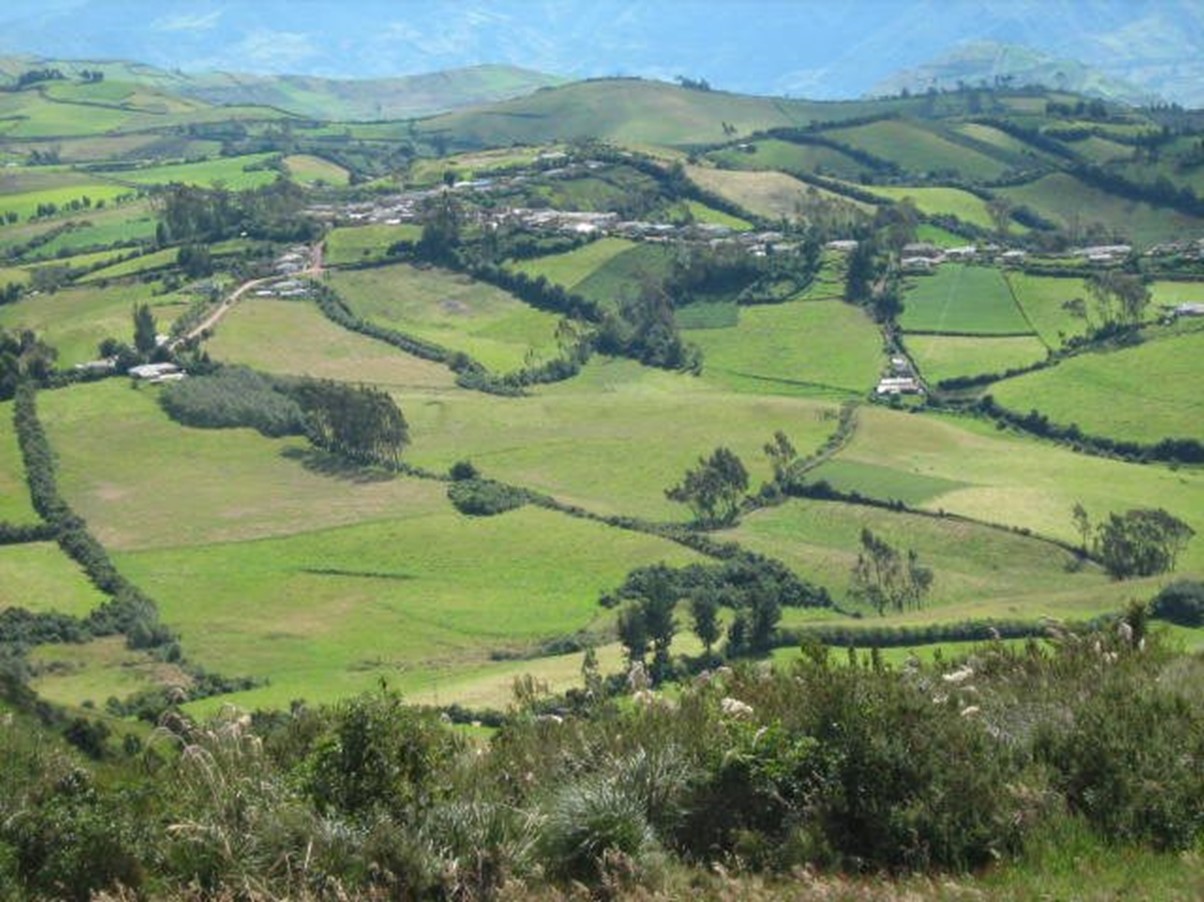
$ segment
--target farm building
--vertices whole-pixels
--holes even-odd
[[[1173,311],[1175,316],[1204,316],[1204,302],[1189,302],[1177,305]]]
[[[129,375],[135,379],[150,382],[172,381],[185,377],[178,365],[169,362],[144,364],[132,367],[128,371]]]
[[[916,394],[922,391],[920,384],[914,376],[900,376],[898,377],[884,377],[880,379],[876,389],[876,394],[880,396],[887,395]]]

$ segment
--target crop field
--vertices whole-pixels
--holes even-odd
[[[940,187],[884,186],[867,185],[860,188],[876,195],[895,201],[911,198],[920,212],[926,215],[952,215],[967,223],[987,229],[994,229],[993,223],[987,212],[986,202],[970,192],[955,188]],[[1011,229],[1018,233],[1028,230],[1013,222]],[[966,240],[962,238],[960,243],[965,244]]]
[[[520,147],[493,149],[462,153],[434,159],[415,159],[406,174],[406,183],[414,185],[433,185],[441,182],[446,172],[454,171],[459,179],[472,179],[489,172],[518,167],[529,167],[543,151],[554,152],[558,149],[556,145],[548,147]]]
[[[0,610],[10,607],[19,607],[34,612],[52,611],[75,616],[83,616],[106,600],[106,596],[94,587],[75,562],[66,556],[54,542],[37,542],[24,544],[0,546]]]
[[[221,184],[232,191],[258,187],[271,183],[279,177],[279,172],[265,165],[276,155],[268,153],[262,153],[233,157],[221,157],[196,163],[167,164],[112,173],[110,177],[115,181],[136,186],[164,185],[175,182],[210,187]]]
[[[1024,185],[999,189],[998,193],[1017,204],[1027,205],[1042,215],[1073,231],[1095,223],[1113,223],[1118,231],[1141,243],[1152,243],[1175,240],[1184,234],[1198,232],[1204,223],[1199,219],[1175,211],[1121,198],[1089,186],[1066,173],[1055,173]]]
[[[1004,276],[1025,314],[1043,341],[1051,347],[1058,348],[1068,338],[1084,334],[1087,326],[1083,320],[1070,314],[1063,306],[1066,302],[1076,299],[1087,299],[1089,295],[1084,279],[1032,275],[1016,271],[1006,272]]]
[[[643,242],[634,245],[602,262],[587,276],[576,283],[572,291],[607,307],[617,307],[638,296],[642,283],[647,276],[658,277],[667,274],[672,262],[672,252],[666,245]]]
[[[818,172],[839,178],[856,180],[868,167],[838,150],[821,145],[798,144],[777,139],[768,139],[751,143],[752,152],[731,148],[713,152],[708,157],[729,167],[757,170],[778,170],[786,172]]]
[[[155,251],[151,251],[97,270],[78,280],[82,283],[124,278],[173,266],[177,263],[179,248],[170,247]],[[224,256],[230,256],[251,248],[255,246],[249,239],[232,239],[210,245],[210,251],[215,261]]]
[[[1048,600],[1053,593],[1076,591],[1083,596],[1079,607],[1094,613],[1104,610],[1091,596],[1108,583],[1106,575],[1096,566],[1072,572],[1067,567],[1074,555],[1051,543],[963,521],[836,503],[798,499],[749,515],[739,527],[725,533],[746,546],[786,562],[804,576],[817,580],[844,605],[861,532],[866,527],[895,547],[917,551],[921,563],[934,569],[934,584],[922,611],[905,613],[926,618],[947,616],[946,607],[974,606],[978,617],[1036,617],[1046,615],[1067,616],[1052,609]]]
[[[151,304],[161,332],[166,332],[175,317],[185,309],[189,298],[179,295],[153,295],[150,285],[121,285],[105,287],[69,287],[50,294],[23,297],[17,303],[0,306],[0,327],[32,329],[59,352],[57,366],[65,367],[97,358],[97,345],[105,338],[114,337],[126,341],[133,340],[132,309],[135,303]]]
[[[872,406],[860,409],[856,434],[835,460],[875,465],[866,486],[845,485],[872,496],[885,478],[880,469],[894,470],[899,481],[918,475],[963,484],[925,500],[920,506],[929,511],[945,510],[993,523],[1022,528],[1069,542],[1079,542],[1069,515],[1075,503],[1082,503],[1093,517],[1100,518],[1108,512],[1143,507],[1161,507],[1190,524],[1198,533],[1204,531],[1204,473],[1195,470],[1135,465],[1076,453],[1071,450],[998,431],[990,422],[954,417],[917,416]],[[1204,543],[1192,542],[1180,563],[1180,570],[1204,572]]]
[[[842,204],[859,213],[873,213],[872,205],[810,185],[782,172],[759,171],[721,170],[697,166],[686,166],[688,176],[701,187],[721,196],[754,214],[770,219],[795,218],[812,205],[820,201]]]
[[[324,184],[334,186],[348,185],[350,173],[343,167],[323,158],[305,154],[295,154],[284,158],[283,164],[294,181],[304,185]]]
[[[229,699],[242,705],[287,705],[292,698],[331,699],[373,687],[383,677],[402,691],[429,686],[467,666],[487,666],[490,651],[520,650],[539,641],[609,623],[612,614],[596,604],[601,593],[616,586],[631,566],[659,562],[686,563],[695,555],[667,541],[529,508],[490,518],[467,518],[442,501],[443,510],[409,511],[407,517],[253,542],[121,554],[118,564],[159,601],[167,621],[180,626],[187,653],[224,673],[247,673],[270,677],[272,685]]]
[[[1010,168],[1007,164],[994,157],[951,141],[917,123],[900,120],[885,120],[848,128],[839,128],[825,132],[831,137],[895,163],[908,172],[924,174],[929,173],[952,172],[971,179],[986,180],[998,178]]]
[[[559,317],[533,308],[497,288],[448,271],[399,265],[369,270],[337,272],[330,276],[330,285],[337,290],[352,310],[359,316],[455,350],[464,351],[495,371],[511,371],[523,367],[530,353],[541,359],[550,359],[560,354],[554,336]]]
[[[534,278],[543,275],[550,283],[559,284],[570,290],[575,290],[579,284],[615,257],[635,247],[634,243],[626,239],[615,237],[605,237],[564,253],[511,262],[510,267]]]
[[[24,476],[24,468],[13,425],[13,406],[11,402],[0,402],[0,523],[24,524],[37,522],[39,518],[33,510]]]
[[[899,320],[903,330],[984,334],[1018,334],[1032,331],[1017,308],[1000,270],[990,267],[944,264],[932,275],[912,278],[903,299],[904,310]]]
[[[906,343],[924,378],[932,383],[960,376],[971,376],[988,373],[1002,373],[1008,370],[1027,366],[1044,359],[1048,355],[1045,347],[1035,336],[995,337],[978,337],[935,335],[912,335],[907,337]]]
[[[450,389],[454,384],[454,373],[444,365],[405,353],[385,343],[344,329],[329,320],[309,301],[245,298],[222,320],[205,347],[214,359],[251,366],[266,372],[284,375],[303,375],[354,382],[368,382],[392,389]]]
[[[325,238],[324,261],[330,265],[342,265],[383,259],[390,245],[399,241],[417,241],[421,236],[421,227],[409,223],[394,225],[380,224],[335,228],[328,232]]]
[[[833,390],[862,394],[872,387],[883,367],[882,337],[877,327],[862,309],[839,301],[797,301],[740,308],[738,325],[728,328],[687,331],[686,338],[700,346],[704,355],[703,379],[736,391],[772,394],[803,394]]]
[[[1194,333],[1150,341],[1136,347],[1104,353],[1081,354],[1063,362],[1056,367],[1007,380],[991,388],[999,403],[1020,412],[1037,409],[1058,424],[1077,423],[1085,433],[1150,443],[1165,437],[1204,438],[1204,401],[1196,386],[1204,344],[1204,333]]]

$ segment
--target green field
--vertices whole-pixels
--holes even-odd
[[[809,483],[826,482],[840,492],[857,493],[869,498],[884,501],[899,501],[915,508],[945,493],[967,487],[966,483],[929,475],[914,473],[903,473],[885,466],[848,459],[838,455],[822,463],[806,475],[805,481]]]
[[[343,186],[349,183],[350,173],[343,167],[321,157],[305,154],[297,154],[284,157],[283,164],[292,179],[300,184],[310,186],[316,185]]]
[[[749,143],[750,151],[734,148],[728,148],[710,153],[708,157],[729,168],[811,173],[823,174],[846,179],[856,179],[868,169],[865,165],[836,149],[816,144],[799,144],[776,139],[768,139]]]
[[[782,172],[726,170],[687,165],[686,170],[690,178],[701,187],[716,194],[756,215],[769,219],[797,218],[815,205],[836,205],[854,217],[873,212],[873,205],[811,185]]]
[[[884,186],[867,185],[857,187],[874,194],[895,201],[910,198],[921,213],[928,216],[941,215],[952,215],[965,222],[992,231],[994,226],[988,213],[986,203],[983,199],[967,191],[955,188],[940,187]],[[1028,231],[1013,223],[1012,232]],[[960,243],[966,244],[964,237]]]
[[[1028,206],[1043,216],[1076,233],[1092,225],[1103,225],[1141,244],[1176,240],[1186,234],[1197,234],[1204,225],[1204,221],[1169,209],[1153,207],[1146,203],[1127,200],[1089,186],[1066,173],[1055,173],[1023,185],[999,189],[997,193],[1005,196],[1014,203]]]
[[[417,241],[422,234],[419,226],[407,223],[395,225],[384,224],[334,228],[326,234],[324,260],[328,265],[343,265],[384,259],[390,245],[399,241]]]
[[[13,212],[19,215],[22,220],[27,220],[35,216],[39,205],[54,204],[63,212],[73,200],[83,204],[86,197],[92,206],[101,200],[108,204],[122,197],[130,195],[136,190],[126,186],[100,181],[94,179],[89,181],[69,184],[61,187],[48,187],[38,190],[0,194],[0,213]],[[90,209],[80,209],[72,212],[72,216],[79,217],[90,215]]]
[[[626,239],[614,237],[605,237],[565,253],[512,262],[511,267],[532,277],[544,276],[549,282],[561,285],[572,291],[585,279],[615,257],[635,247],[634,243]]]
[[[18,545],[0,546],[0,610],[10,607],[19,607],[34,612],[52,611],[75,616],[83,616],[106,600],[106,596],[93,586],[75,562],[68,558],[54,542],[38,542]]]
[[[404,518],[260,541],[123,554],[118,563],[159,600],[167,621],[180,627],[188,654],[225,673],[250,673],[272,678],[270,686],[230,698],[237,704],[286,706],[292,698],[333,699],[373,687],[382,679],[406,692],[490,668],[489,652],[523,648],[542,640],[609,623],[611,615],[596,603],[600,594],[618,584],[630,566],[659,562],[686,563],[693,554],[668,542],[529,508],[492,518],[464,518],[441,499],[442,509],[409,510]]]
[[[725,226],[734,231],[749,231],[753,226],[747,220],[713,208],[694,200],[688,200],[683,203],[693,222]]]
[[[1161,507],[1189,523],[1199,533],[1204,531],[1204,473],[1194,470],[1128,464],[1124,462],[1079,454],[1068,449],[997,431],[991,422],[951,417],[919,416],[875,406],[861,409],[855,435],[836,460],[875,465],[873,480],[859,491],[873,496],[883,480],[882,469],[895,471],[890,481],[906,480],[915,475],[963,484],[925,500],[921,506],[930,511],[944,510],[990,522],[1025,528],[1069,542],[1079,541],[1069,517],[1074,504],[1081,503],[1097,518],[1109,512],[1141,507]],[[1180,571],[1204,573],[1204,541],[1191,543],[1180,562]]]
[[[354,312],[365,319],[470,355],[492,370],[507,372],[520,369],[530,360],[547,360],[560,355],[555,336],[558,316],[532,308],[502,290],[449,271],[398,265],[375,269],[332,273],[329,282]]]
[[[760,305],[740,308],[738,325],[728,328],[686,331],[686,339],[699,345],[704,353],[703,379],[737,391],[771,394],[801,394],[832,389],[860,394],[869,390],[876,381],[884,362],[881,333],[862,309],[837,301],[795,301],[778,304]]]
[[[13,425],[13,410],[11,402],[0,402],[0,522],[19,524],[34,523],[39,519],[33,509],[24,475],[24,467]]]
[[[241,190],[258,187],[272,183],[280,176],[275,169],[264,166],[277,155],[269,153],[262,153],[231,157],[222,157],[195,163],[170,164],[127,170],[111,173],[109,177],[122,183],[139,186],[162,185],[177,183],[210,187],[221,185],[230,190]]]
[[[614,308],[636,298],[644,282],[650,277],[659,279],[667,275],[672,265],[672,251],[667,245],[639,242],[615,254],[609,254],[609,247],[598,256],[607,258],[597,265],[590,274],[577,281],[571,290],[605,307]],[[586,257],[565,262],[570,269],[562,270],[568,275],[596,261]]]
[[[189,299],[182,295],[153,295],[151,285],[121,285],[102,288],[87,286],[65,288],[54,293],[26,296],[14,304],[0,306],[0,327],[11,329],[32,329],[58,350],[57,365],[62,368],[97,358],[97,345],[108,336],[124,341],[131,341],[133,332],[132,309],[137,302],[151,305],[160,332],[166,332],[175,318],[186,309]]]
[[[1066,566],[1074,557],[1057,546],[1004,531],[960,521],[829,502],[796,500],[749,516],[741,526],[728,534],[745,546],[787,562],[801,574],[822,584],[843,604],[847,602],[847,590],[862,528],[868,528],[894,546],[917,551],[923,564],[934,569],[934,586],[922,610],[892,616],[892,620],[928,620],[949,618],[951,609],[973,609],[975,617],[1034,618],[1041,616],[1069,616],[1065,602],[1055,611],[1050,598],[1073,592],[1082,599],[1075,606],[1076,616],[1110,610],[1111,604],[1097,600],[1098,593],[1107,587],[1108,579],[1097,567],[1070,573]]]
[[[913,279],[903,297],[904,310],[898,321],[904,330],[982,334],[1009,334],[1032,332],[1018,309],[1000,271],[991,267],[943,264],[934,274]]]
[[[989,373],[1001,374],[1007,370],[1021,368],[1045,359],[1047,352],[1045,346],[1034,336],[1000,337],[978,337],[935,335],[912,335],[907,337],[906,344],[923,377],[931,383],[961,376],[971,376]]]
[[[1204,281],[1156,281],[1149,285],[1152,297],[1152,304],[1156,306],[1173,306],[1178,304],[1204,301]]]
[[[921,123],[897,119],[874,122],[849,128],[838,128],[825,133],[831,137],[895,163],[908,172],[920,174],[955,174],[974,180],[989,180],[998,178],[1010,168],[1008,164],[993,156],[952,141]]]
[[[1041,339],[1051,347],[1058,348],[1069,338],[1084,334],[1088,328],[1082,319],[1072,316],[1063,306],[1067,301],[1089,298],[1086,282],[1080,278],[1064,278],[1032,275],[1012,270],[1004,275],[1028,319],[1033,325]]]
[[[1058,424],[1076,423],[1086,433],[1152,444],[1165,436],[1204,439],[1204,402],[1195,383],[1204,346],[1204,333],[1194,333],[1145,342],[1137,347],[1103,353],[1082,354],[1060,363],[1057,367],[1007,380],[991,388],[1000,405],[1023,412],[1036,408]]]
[[[272,373],[310,376],[353,382],[367,382],[395,389],[450,389],[454,384],[455,374],[443,364],[415,357],[380,341],[346,330],[330,321],[311,302],[262,298],[248,298],[241,301],[222,321],[205,347],[214,359],[243,364]]]

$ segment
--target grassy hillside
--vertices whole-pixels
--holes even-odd
[[[1016,305],[1000,271],[991,267],[944,264],[933,274],[912,279],[903,298],[904,310],[899,321],[905,330],[984,334],[1006,334],[1027,333],[1031,330]]]

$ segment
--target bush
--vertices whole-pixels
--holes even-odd
[[[490,480],[477,478],[468,478],[452,482],[448,487],[448,496],[456,509],[465,514],[475,516],[492,516],[520,507],[529,500],[526,492],[517,488]]]
[[[1189,580],[1179,580],[1164,588],[1153,600],[1150,614],[1155,618],[1169,621],[1182,626],[1193,627],[1204,626],[1204,582]]]

